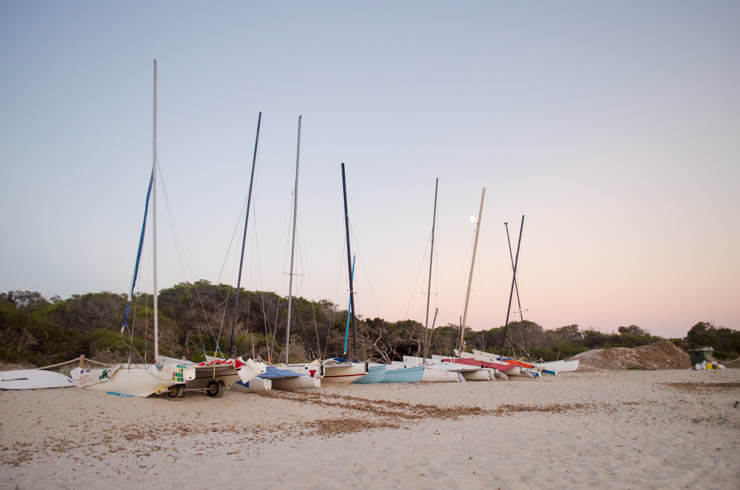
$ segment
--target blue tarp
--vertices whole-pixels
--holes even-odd
[[[274,379],[295,377],[299,376],[303,376],[306,374],[300,374],[292,370],[286,369],[282,369],[272,366],[267,365],[265,373],[257,376],[264,379]]]

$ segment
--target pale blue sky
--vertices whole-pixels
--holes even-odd
[[[161,287],[201,278],[232,283],[236,276],[233,252],[218,276],[246,193],[257,112],[264,111],[245,287],[286,293],[297,115],[304,114],[299,199],[299,295],[346,303],[346,281],[339,162],[347,162],[350,212],[358,252],[357,313],[391,320],[424,318],[424,254],[429,238],[434,178],[440,178],[434,303],[440,308],[440,323],[455,322],[461,316],[473,238],[470,216],[477,213],[481,186],[488,186],[468,324],[477,330],[503,324],[511,276],[503,222],[509,221],[516,236],[520,214],[527,214],[519,281],[526,316],[549,329],[570,323],[610,331],[633,322],[657,334],[681,336],[700,319],[740,329],[740,197],[740,2],[686,2],[60,2],[0,1],[0,208],[0,290],[29,289],[62,296],[99,290],[126,291],[130,279],[151,158],[152,58],[159,58],[159,157],[173,217],[160,200]],[[174,217],[189,268],[181,267],[170,228]],[[144,271],[142,288],[149,288],[151,272]]]

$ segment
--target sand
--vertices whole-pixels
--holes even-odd
[[[618,347],[591,350],[580,353],[572,358],[579,360],[579,370],[586,371],[597,369],[645,369],[649,370],[660,369],[687,369],[692,367],[689,355],[669,340],[662,340],[650,344],[632,348]]]
[[[740,370],[719,371],[692,371],[688,370],[575,372],[541,380],[426,384],[358,385],[323,389],[314,393],[275,393],[264,395],[229,392],[221,399],[211,399],[200,393],[188,393],[184,400],[123,398],[75,388],[1,393],[0,488],[12,488],[304,488],[738,488],[740,480]]]

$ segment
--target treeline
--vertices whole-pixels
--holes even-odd
[[[152,361],[153,297],[148,294],[139,294],[133,300],[128,329],[120,331],[127,295],[106,292],[75,295],[67,299],[57,297],[45,298],[37,292],[14,291],[0,294],[0,361],[46,365],[69,360],[82,354],[101,361]],[[159,292],[159,350],[162,355],[202,361],[206,352],[220,351],[275,362],[284,361],[287,314],[287,299],[270,292],[241,290],[235,315],[235,289],[227,285],[215,285],[203,280],[193,283],[182,283]],[[478,349],[532,359],[552,360],[565,358],[592,348],[633,347],[661,340],[635,325],[619,327],[616,333],[607,334],[593,330],[581,331],[577,325],[569,325],[547,331],[533,321],[524,321],[482,331],[465,330],[466,349]],[[423,350],[423,339],[429,339],[428,354],[452,355],[460,332],[457,326],[447,325],[426,333],[421,323],[411,320],[391,322],[376,318],[357,321],[356,339],[350,337],[348,345],[350,353],[357,344],[357,359],[370,359],[386,362],[401,359],[403,355],[419,355]],[[290,343],[290,361],[299,361],[343,355],[347,313],[328,300],[313,301],[293,297]],[[740,332],[701,322],[692,327],[684,339],[671,339],[683,349],[708,345],[714,347],[716,357],[724,359],[736,358],[740,352]]]

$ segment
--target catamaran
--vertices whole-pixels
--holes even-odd
[[[153,161],[134,272],[125,310],[121,333],[129,327],[127,323],[140,261],[150,199],[152,204],[153,279],[153,363],[126,363],[117,364],[109,368],[99,369],[86,369],[79,367],[72,369],[70,374],[76,386],[126,396],[146,397],[155,394],[167,393],[173,397],[183,395],[185,383],[195,377],[195,368],[184,366],[178,361],[161,360],[158,351],[157,249],[156,191],[157,185],[157,62],[155,58],[154,63],[153,141]]]
[[[350,384],[367,375],[369,371],[369,366],[367,362],[355,362],[343,357],[341,358],[327,359],[322,363],[324,383],[343,384]],[[353,342],[353,352],[356,357],[357,353],[354,295],[353,278],[353,269],[350,240],[345,170],[344,163],[341,163],[341,168],[345,221],[345,228],[350,297],[348,315],[348,327],[345,332],[344,356],[346,356],[348,351],[348,341],[349,327],[351,327]]]

